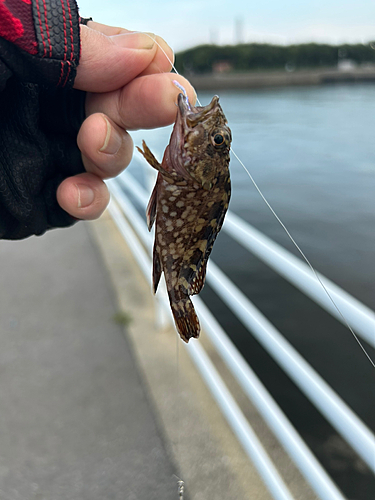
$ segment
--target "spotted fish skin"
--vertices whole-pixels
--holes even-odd
[[[156,220],[155,239],[153,253],[153,288],[156,293],[162,272],[164,272],[169,299],[177,330],[184,341],[188,342],[190,338],[199,336],[200,326],[190,296],[199,293],[204,285],[207,262],[215,240],[222,226],[230,198],[229,152],[231,141],[231,133],[224,114],[215,95],[209,105],[204,107],[190,107],[185,97],[181,93],[178,98],[178,110],[175,125],[161,164],[155,158],[143,141],[143,150],[138,148],[150,164],[159,172],[156,183],[147,208],[147,219],[149,231]]]

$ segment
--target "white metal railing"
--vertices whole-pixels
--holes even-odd
[[[336,429],[352,446],[373,471],[375,468],[374,458],[375,446],[375,437],[371,432],[342,400],[276,329],[228,278],[215,266],[211,260],[208,266],[207,280],[224,302],[233,310],[249,331],[256,335],[257,339],[283,368],[306,395],[319,409]],[[301,262],[296,257],[280,247],[240,219],[229,212],[226,217],[238,219],[242,226],[242,231],[246,230],[248,235],[251,230],[256,231],[257,241],[261,242],[262,246],[268,245],[271,249],[273,256],[279,249],[283,250],[282,257],[285,262],[289,257],[294,275],[299,268],[304,276],[308,274],[306,270],[307,266],[298,267],[294,261]],[[142,205],[146,206],[148,199],[148,194],[131,175],[120,176],[118,181],[125,189],[134,194]],[[345,296],[346,303],[350,303],[350,299],[356,300],[334,284],[336,295]],[[151,246],[152,237],[147,233],[139,236]],[[351,311],[354,316],[356,311],[360,311],[358,317],[362,320],[364,316],[358,308],[353,307]],[[369,330],[375,327],[367,318]],[[137,213],[139,224],[142,219]],[[329,280],[322,276],[324,283]],[[125,209],[129,209],[129,200]],[[368,311],[366,317],[371,319]]]
[[[312,272],[308,265],[234,214],[229,212],[225,220],[223,228],[231,237],[251,252],[321,306],[337,319],[345,324],[342,316],[332,302],[325,291]],[[321,280],[335,303],[355,332],[375,348],[375,313],[359,301],[324,276],[318,273]]]
[[[277,500],[295,500],[270,459],[253,430],[227,388],[199,342],[186,347],[196,365],[238,438],[246,452],[254,463],[273,497]],[[151,287],[151,260],[137,238],[136,234],[118,207],[111,201],[109,208],[111,214],[133,253]],[[116,190],[112,181],[110,188],[117,201],[122,198],[117,198],[115,194]],[[168,299],[164,295],[163,306],[169,309]],[[342,496],[329,498],[343,500]]]
[[[326,500],[331,499],[338,500],[344,498],[324,469],[272,397],[225,332],[218,323],[212,314],[202,301],[198,298],[194,303],[205,331],[214,344],[217,351],[225,361],[229,369],[235,377],[244,391],[267,423],[269,427],[317,494],[319,498]]]
[[[233,311],[312,401],[369,465],[374,469],[374,438],[373,434],[269,322],[211,261],[208,271],[207,279],[215,290]],[[343,499],[342,495],[298,434],[225,333],[199,298],[195,298],[194,302],[206,331],[211,336],[218,351],[247,394],[319,496],[323,499]],[[224,229],[231,234],[236,233],[236,239],[301,289],[309,288],[310,277],[301,261],[285,250],[277,245],[233,214],[228,213]],[[140,204],[145,207],[148,200],[148,194],[130,174],[126,173],[117,180],[108,182],[110,189],[121,209],[128,217],[149,254],[152,244],[152,237],[148,232],[144,221],[120,187],[120,185],[134,195]],[[323,277],[325,284],[336,301],[338,297],[343,299],[340,305],[340,309],[348,306],[351,311],[350,321],[353,325],[352,316],[358,315],[362,320],[361,335],[367,340],[366,328],[371,328],[371,311]],[[112,212],[117,210],[117,223],[127,228],[123,232],[133,247],[143,272],[150,278],[150,260],[125,219],[116,208],[111,208]],[[329,311],[329,304],[323,304],[324,300],[319,292],[307,293]],[[189,346],[190,353],[196,349]],[[241,441],[244,446],[243,436],[241,433]],[[202,358],[199,352],[196,356]],[[344,314],[348,316],[346,308]]]
[[[375,471],[374,455],[375,451],[375,436],[368,428],[335,392],[270,322],[225,275],[212,261],[209,265],[211,271],[207,276],[207,280],[216,292],[267,351],[277,362],[302,391],[369,466]]]

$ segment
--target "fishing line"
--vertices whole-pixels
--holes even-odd
[[[268,208],[281,226],[294,246],[307,264],[317,280],[341,318],[346,327],[347,327],[369,361],[375,369],[375,363],[370,356],[356,334],[343,313],[327,289],[319,275],[302,250],[292,236],[289,231],[274,210],[262,192],[247,168],[232,148],[231,150],[233,155],[243,168],[249,177],[255,188]],[[148,33],[144,33],[154,40],[156,44],[160,49],[170,64],[174,72],[179,76],[179,73],[171,60],[161,45],[153,38]],[[181,84],[176,81],[172,81],[183,93],[187,97],[186,91]],[[202,106],[197,96],[196,100],[199,106]],[[139,34],[143,32],[135,32]]]
[[[180,371],[180,353],[179,349],[180,341],[179,337],[176,333],[176,378],[177,392],[179,400],[177,406],[177,420],[178,424],[177,435],[176,454],[177,458],[177,463],[181,463],[181,451],[180,453],[181,447],[181,429],[182,411],[181,398],[182,394],[181,394]]]
[[[331,302],[347,327],[374,368],[375,368],[375,364],[367,352],[352,328],[344,315],[336,303],[321,279],[318,273],[312,265],[304,253],[296,242],[292,236],[289,231],[281,220],[265,197],[255,181],[249,171],[234,151],[232,149],[232,153],[244,169],[247,174],[251,180],[254,186],[265,203],[273,215],[286,233],[289,238],[295,247],[308,265]]]

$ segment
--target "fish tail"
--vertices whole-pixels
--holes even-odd
[[[171,302],[172,310],[177,330],[182,340],[188,343],[191,338],[198,338],[200,333],[200,325],[192,302],[188,296],[182,298],[177,302]]]

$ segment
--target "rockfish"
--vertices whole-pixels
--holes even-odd
[[[208,106],[190,106],[187,99],[183,94],[179,94],[177,115],[172,134],[161,164],[156,159],[143,140],[143,150],[138,148],[150,165],[158,171],[158,177],[147,208],[147,223],[150,231],[156,219],[155,241],[153,251],[153,288],[155,294],[163,271],[164,273],[169,299],[177,330],[183,340],[187,343],[191,337],[198,338],[200,331],[200,324],[189,296],[199,293],[204,285],[207,262],[215,240],[222,226],[229,202],[231,190],[229,167],[231,138],[231,131],[216,95]]]

